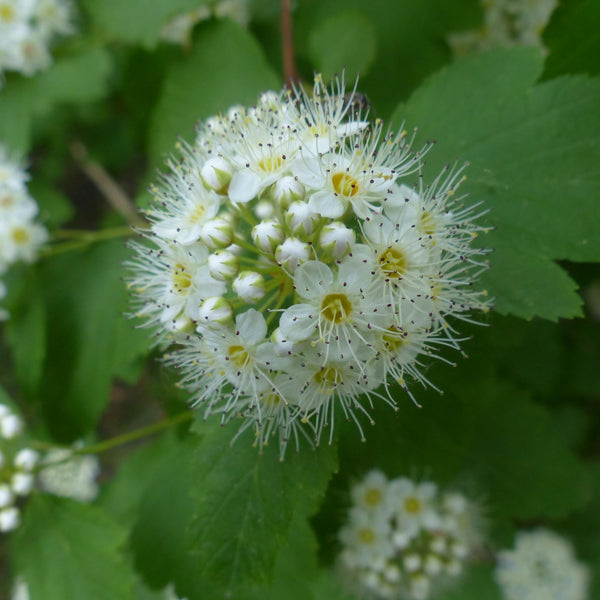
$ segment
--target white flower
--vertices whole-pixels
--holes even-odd
[[[0,71],[5,70],[17,71],[29,76],[40,70],[47,68],[53,61],[49,50],[52,43],[57,36],[72,33],[71,16],[71,3],[64,0],[0,0]]]
[[[437,494],[437,486],[431,482],[416,483],[408,478],[400,478],[391,483],[389,491],[395,502],[395,513],[402,525],[402,529],[409,531],[415,531],[420,528],[433,529],[440,523],[439,513],[434,504]]]
[[[517,533],[515,540],[515,549],[499,552],[495,576],[506,600],[586,600],[589,581],[589,571],[587,567],[577,562],[572,545],[566,540],[554,532],[541,528],[529,532],[523,531]]]

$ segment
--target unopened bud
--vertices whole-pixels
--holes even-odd
[[[286,212],[285,217],[286,224],[295,235],[303,236],[310,235],[314,230],[320,219],[319,215],[312,211],[309,206],[308,203],[296,201],[296,202],[291,203]]]
[[[35,450],[28,448],[24,448],[19,451],[15,457],[14,462],[15,467],[22,470],[27,471],[32,471],[36,465],[39,459],[39,454]]]
[[[355,243],[356,236],[354,231],[338,221],[334,221],[324,226],[320,233],[319,244],[321,248],[328,255],[336,259],[339,259],[347,255],[352,249]]]
[[[264,220],[255,226],[252,231],[252,238],[257,247],[266,252],[270,253],[274,252],[276,247],[284,241],[284,233],[280,223],[274,220]]]
[[[6,439],[11,439],[19,435],[23,429],[23,425],[21,419],[17,416],[13,414],[8,414],[0,419],[0,434]]]
[[[403,562],[404,568],[410,573],[418,571],[421,567],[422,561],[421,557],[417,554],[410,554],[405,556]]]
[[[18,495],[24,496],[30,493],[33,487],[34,483],[34,476],[30,473],[22,473],[18,472],[13,474],[11,483],[13,491]]]
[[[210,255],[209,254],[208,263],[209,271],[212,277],[220,281],[224,281],[233,278],[237,273],[239,266],[239,258],[232,252],[228,250],[218,250]]]
[[[274,211],[274,207],[271,201],[265,200],[261,200],[256,206],[254,210],[257,218],[261,219],[266,219],[272,216]]]
[[[0,509],[11,505],[14,499],[14,495],[11,487],[7,484],[0,484]]]
[[[208,248],[212,250],[229,246],[232,242],[234,234],[232,225],[230,220],[220,217],[216,217],[204,223],[200,235],[201,239]]]
[[[253,303],[263,298],[266,292],[264,279],[262,275],[253,271],[242,271],[233,282],[232,286],[234,291],[240,298],[246,302]]]
[[[294,274],[296,268],[311,257],[311,248],[309,244],[303,242],[296,238],[287,238],[276,250],[275,255],[277,262],[285,269]]]
[[[305,190],[303,185],[292,176],[286,176],[279,179],[273,187],[273,199],[283,208],[287,208],[292,202],[304,199],[305,195]]]
[[[201,305],[198,314],[198,321],[202,323],[216,323],[225,324],[232,320],[233,310],[230,304],[225,298],[219,296],[207,298]]]
[[[215,156],[206,161],[200,171],[201,177],[205,185],[219,194],[223,195],[227,194],[227,190],[233,173],[233,168],[229,162],[224,158],[219,156]]]
[[[6,532],[14,530],[19,525],[20,521],[20,515],[18,509],[15,507],[11,507],[0,510],[0,532]]]

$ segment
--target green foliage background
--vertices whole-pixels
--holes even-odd
[[[480,499],[485,509],[491,551],[511,545],[515,528],[544,524],[567,535],[594,571],[591,598],[600,598],[600,390],[599,263],[600,251],[600,5],[594,0],[570,0],[557,10],[545,33],[546,56],[534,48],[503,49],[453,60],[446,39],[448,32],[472,28],[482,20],[477,1],[298,0],[293,14],[298,68],[307,82],[315,69],[329,77],[345,68],[349,81],[360,72],[359,90],[369,97],[372,113],[396,127],[418,128],[418,141],[437,140],[426,162],[432,173],[457,158],[470,161],[465,188],[489,209],[483,220],[492,229],[480,244],[494,249],[484,284],[497,305],[484,324],[465,327],[467,358],[456,366],[432,364],[427,374],[445,394],[415,388],[421,410],[405,396],[396,415],[381,407],[363,445],[352,427],[341,426],[334,444],[290,455],[281,464],[273,448],[258,456],[244,437],[230,447],[233,430],[199,419],[132,449],[114,451],[103,457],[102,494],[94,506],[38,494],[25,507],[23,525],[14,536],[0,538],[0,557],[5,558],[0,596],[7,597],[11,577],[22,574],[30,584],[31,600],[145,600],[160,597],[156,591],[173,581],[179,595],[193,600],[217,598],[315,600],[348,599],[331,570],[336,550],[336,533],[344,519],[349,485],[372,467],[390,475],[426,476],[443,485],[458,486]],[[198,0],[81,0],[78,35],[56,49],[53,68],[30,79],[9,73],[0,93],[0,142],[30,158],[31,188],[50,231],[66,228],[102,229],[124,225],[75,166],[69,147],[77,139],[143,206],[148,185],[178,137],[191,138],[196,121],[238,103],[251,104],[262,90],[282,87],[278,2],[254,0],[249,31],[226,19],[198,24],[189,48],[169,47],[157,38],[164,19],[203,3]],[[128,303],[120,264],[128,254],[120,239],[83,245],[8,274],[10,320],[3,325],[0,381],[26,417],[35,438],[58,444],[109,437],[185,409],[185,400],[151,353],[146,332],[134,329],[124,314]],[[443,596],[446,600],[498,600],[489,559],[475,566],[461,586]]]

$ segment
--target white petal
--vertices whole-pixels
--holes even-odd
[[[323,190],[315,193],[310,197],[309,206],[312,211],[324,217],[334,218],[338,218],[342,216],[346,209],[346,204],[341,199],[332,192]]]
[[[245,169],[234,174],[231,180],[228,190],[228,194],[231,201],[235,203],[246,203],[256,197],[261,188],[262,179],[257,174]]]
[[[236,330],[239,331],[241,337],[249,344],[254,345],[264,340],[267,332],[267,326],[263,315],[254,309],[249,309],[248,311],[236,317]]]
[[[305,304],[298,304],[292,306],[283,312],[280,319],[280,330],[284,339],[288,339],[292,341],[300,341],[308,339],[314,333],[317,323],[317,319],[311,318],[315,311],[311,305]]]
[[[294,160],[290,166],[291,171],[296,178],[304,185],[312,189],[318,189],[323,187],[325,183],[325,178],[321,170],[322,167],[320,158],[306,158],[304,159]]]
[[[296,270],[294,278],[294,282],[297,293],[304,299],[314,300],[323,296],[331,286],[334,280],[333,274],[330,268],[320,261],[307,261],[299,266]]]

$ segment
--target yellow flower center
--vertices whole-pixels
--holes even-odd
[[[275,171],[280,168],[283,164],[284,158],[281,156],[267,156],[259,161],[258,165],[261,170],[265,172],[271,172]]]
[[[28,243],[30,239],[30,235],[27,229],[21,227],[17,227],[12,230],[12,235],[13,241],[17,244],[24,244]]]
[[[10,22],[14,20],[15,16],[15,11],[13,7],[7,4],[0,4],[0,20],[6,22]]]
[[[185,268],[182,264],[178,263],[174,265],[174,272],[172,276],[173,285],[176,292],[181,293],[185,292],[192,284],[192,278],[189,272]]]
[[[243,368],[247,365],[251,358],[245,348],[239,345],[233,345],[228,348],[228,356],[230,361],[238,368]]]
[[[421,501],[416,497],[407,497],[404,501],[404,507],[406,511],[411,514],[416,514],[420,512],[422,507]]]
[[[192,212],[189,217],[189,221],[193,224],[197,224],[199,222],[203,219],[206,212],[206,208],[203,204],[199,204],[201,205],[196,206]]]
[[[325,296],[321,305],[321,313],[324,318],[335,324],[338,324],[348,319],[349,316],[352,310],[352,305],[351,303],[345,294],[337,293],[333,293]]]
[[[376,488],[368,489],[365,495],[365,502],[368,506],[372,507],[377,506],[381,503],[382,499],[382,495],[380,490]]]
[[[332,177],[332,182],[335,192],[339,195],[346,197],[353,197],[359,190],[359,185],[357,179],[344,172],[341,173],[337,172]]]
[[[405,253],[397,247],[393,246],[388,248],[382,252],[379,258],[380,267],[387,277],[392,278],[399,278],[407,271],[408,263]]]
[[[404,333],[399,330],[394,324],[391,327],[387,329],[385,333],[382,334],[382,339],[387,349],[392,353],[397,353],[399,349],[408,344],[408,336]]]
[[[418,225],[419,230],[427,235],[432,235],[436,233],[437,229],[435,220],[432,214],[428,211],[424,211],[420,216],[419,220]]]
[[[314,375],[314,381],[322,386],[325,385],[329,386],[332,388],[338,385],[342,382],[342,376],[340,372],[334,367],[324,367]]]
[[[375,541],[376,537],[372,529],[368,528],[361,528],[358,533],[358,536],[361,542],[365,544],[370,544]]]

